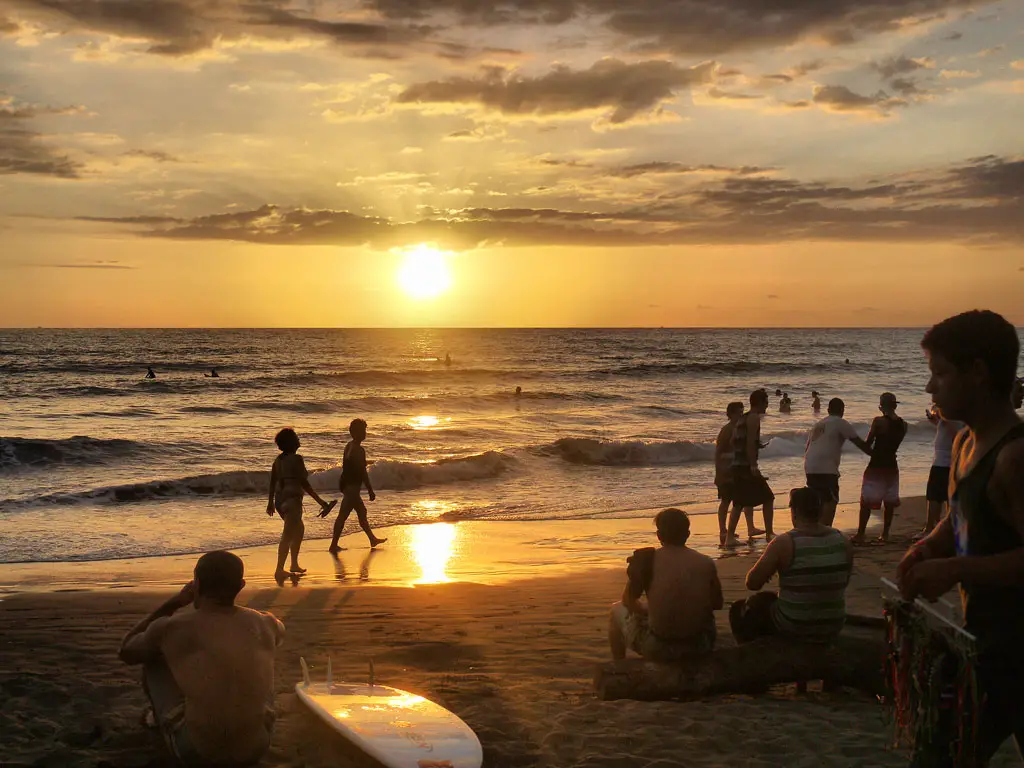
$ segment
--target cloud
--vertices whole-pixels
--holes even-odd
[[[712,87],[705,91],[704,95],[709,98],[715,100],[726,100],[739,101],[758,100],[764,97],[757,94],[748,94],[724,91],[716,87]]]
[[[645,163],[629,165],[611,169],[607,171],[610,175],[623,178],[630,178],[650,174],[703,174],[710,173],[748,175],[765,172],[773,169],[751,166],[730,167],[711,164],[695,165],[684,164],[672,161],[653,161]]]
[[[934,60],[927,57],[911,58],[901,55],[896,57],[890,57],[873,63],[872,67],[880,74],[883,79],[889,79],[899,75],[904,75],[922,69],[933,68],[935,64]]]
[[[778,300],[780,297],[776,294],[768,294],[766,298],[770,300]]]
[[[972,79],[979,78],[982,74],[978,71],[952,70],[942,69],[938,75],[944,79]]]
[[[167,217],[94,218],[85,220],[138,226],[145,236],[178,239],[230,240],[269,244],[367,245],[381,249],[428,241],[458,251],[485,245],[528,246],[622,246],[775,242],[821,240],[842,241],[1024,243],[1024,159],[984,156],[956,165],[930,169],[862,183],[837,184],[737,173],[709,177],[695,187],[689,179],[677,194],[638,195],[632,203],[606,209],[566,210],[555,208],[469,208],[442,210],[424,209],[420,219],[401,221],[337,210],[287,209],[269,204],[250,210],[179,219]]]
[[[838,113],[853,113],[878,117],[887,117],[893,108],[906,106],[907,102],[903,99],[891,97],[883,91],[870,95],[857,94],[845,86],[837,85],[815,86],[813,98],[813,103],[827,111]]]
[[[152,160],[158,163],[176,163],[181,162],[178,158],[163,151],[157,150],[143,150],[138,149],[126,151],[122,155],[128,157],[132,157]]]
[[[964,36],[961,32],[957,31],[953,31],[942,38],[943,40],[948,41],[955,41],[960,39]]]
[[[735,51],[782,47],[807,39],[835,46],[850,43],[870,35],[901,30],[953,10],[978,5],[972,0],[771,0],[755,3],[748,0],[636,0],[626,3],[616,0],[421,0],[366,0],[367,4],[392,20],[424,22],[456,17],[463,25],[498,26],[514,24],[561,25],[586,19],[595,19],[608,29],[646,49],[706,57]]]
[[[1016,70],[1024,70],[1024,59],[1016,60],[1011,63],[1011,67]]]
[[[12,97],[0,97],[0,175],[21,174],[69,179],[78,178],[84,166],[81,162],[72,159],[47,142],[43,134],[38,131],[26,126],[37,118],[45,116],[62,116],[79,114],[84,111],[81,106],[55,107],[26,104],[16,104]]]
[[[587,70],[574,70],[562,65],[539,77],[530,77],[496,68],[490,68],[477,78],[456,77],[445,80],[417,83],[408,87],[397,96],[397,102],[405,104],[461,104],[477,106],[507,115],[570,116],[601,109],[608,110],[608,122],[614,125],[626,123],[651,113],[680,90],[710,80],[714,65],[708,62],[686,69],[667,61],[653,60],[632,64],[610,58],[601,60]]]
[[[125,270],[134,269],[135,267],[112,262],[97,261],[92,263],[55,263],[23,264],[22,266],[41,268],[70,269],[102,269]]]

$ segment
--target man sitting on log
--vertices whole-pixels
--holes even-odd
[[[824,508],[823,500],[816,490],[806,487],[791,490],[790,501],[793,529],[772,541],[746,577],[746,587],[757,593],[732,604],[729,616],[732,631],[737,643],[746,643],[761,637],[782,634],[812,641],[827,642],[835,638],[843,628],[845,617],[845,592],[852,570],[853,550],[851,544],[841,532],[821,522]],[[760,591],[775,574],[779,574],[779,592]]]
[[[610,617],[609,638],[613,659],[624,660],[628,647],[650,661],[671,661],[712,650],[715,638],[714,611],[723,607],[723,596],[714,560],[685,546],[690,533],[690,522],[685,512],[671,507],[655,515],[655,523],[661,547],[637,549],[627,561],[628,582],[620,602],[613,606]],[[640,600],[646,594],[646,604]]]

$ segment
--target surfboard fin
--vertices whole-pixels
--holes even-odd
[[[300,664],[302,672],[303,678],[303,682],[304,686],[308,688],[311,684],[309,669],[306,661],[304,657],[300,657]]]

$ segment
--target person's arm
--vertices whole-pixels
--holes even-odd
[[[722,459],[725,452],[726,443],[725,436],[726,428],[722,428],[716,440],[714,458],[716,467],[718,466]]]
[[[308,472],[304,464],[304,460],[300,457],[298,458],[302,468],[302,474],[303,478],[301,482],[301,486],[304,492],[314,499],[319,506],[326,507],[327,503],[320,497],[312,487],[308,480]]]
[[[170,598],[128,632],[123,639],[119,651],[119,658],[127,664],[141,664],[160,656],[160,645],[170,617],[178,610],[190,604],[194,598],[194,583],[189,581],[175,596]]]
[[[851,443],[857,447],[863,452],[869,456],[873,455],[872,454],[872,450],[868,443],[856,436],[849,438]]]
[[[274,496],[277,483],[278,466],[278,462],[275,460],[272,466],[268,496],[267,513],[271,518],[274,514]]]
[[[642,594],[635,594],[632,582],[628,582],[622,594],[622,603],[630,613],[642,613],[646,611],[645,606],[639,601]]]
[[[900,424],[898,429],[899,433],[895,443],[895,448],[899,448],[906,436],[908,431],[908,426],[906,421],[901,419]]]
[[[368,463],[366,457],[365,450],[360,445],[359,448],[361,455],[361,461],[363,477],[363,482],[368,492],[369,501],[375,501],[375,493],[372,487],[368,470]]]
[[[746,576],[745,584],[747,589],[753,591],[759,591],[780,569],[781,542],[788,537],[784,534],[772,540],[767,546],[758,561],[750,570]]]
[[[874,444],[877,438],[876,429],[878,421],[877,417],[872,421],[865,443],[868,446],[869,450],[873,450]]]

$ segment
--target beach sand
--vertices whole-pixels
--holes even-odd
[[[363,538],[349,536],[340,571],[318,542],[309,542],[305,565],[312,573],[296,585],[268,586],[263,576],[273,551],[243,550],[250,581],[239,602],[274,613],[286,623],[288,636],[277,657],[277,702],[279,717],[271,752],[262,765],[316,768],[357,764],[342,743],[298,705],[292,687],[300,677],[299,656],[305,657],[318,676],[330,654],[336,679],[366,679],[368,658],[374,658],[377,681],[421,693],[454,711],[476,731],[484,748],[485,766],[617,766],[636,768],[679,766],[898,766],[906,763],[904,754],[890,750],[885,711],[872,697],[853,691],[796,693],[794,686],[779,686],[760,696],[726,696],[688,703],[600,702],[594,697],[591,682],[595,664],[608,658],[605,615],[624,585],[624,559],[632,548],[654,543],[650,520],[640,520],[563,523],[457,524],[458,535],[440,534],[425,550],[455,538],[447,557],[417,558],[415,530],[387,529],[392,540],[359,578],[366,552]],[[120,663],[115,655],[122,634],[167,595],[152,584],[185,580],[194,556],[109,565],[55,566],[7,566],[0,570],[0,580],[9,590],[0,603],[0,759],[2,766],[163,766],[158,737],[138,723],[145,703],[136,670]],[[879,576],[891,575],[909,537],[923,518],[923,503],[915,499],[902,507],[892,544],[858,549],[857,570],[849,591],[849,612],[878,616],[881,612]],[[753,561],[752,554],[718,561],[727,602],[744,595],[743,576]],[[732,644],[725,611],[718,613],[719,644]],[[76,591],[40,591],[48,569],[57,584]],[[487,561],[496,563],[490,584],[466,574],[488,572]],[[558,536],[577,542],[567,546],[566,565],[559,558]],[[1006,746],[994,765],[1017,765]]]

